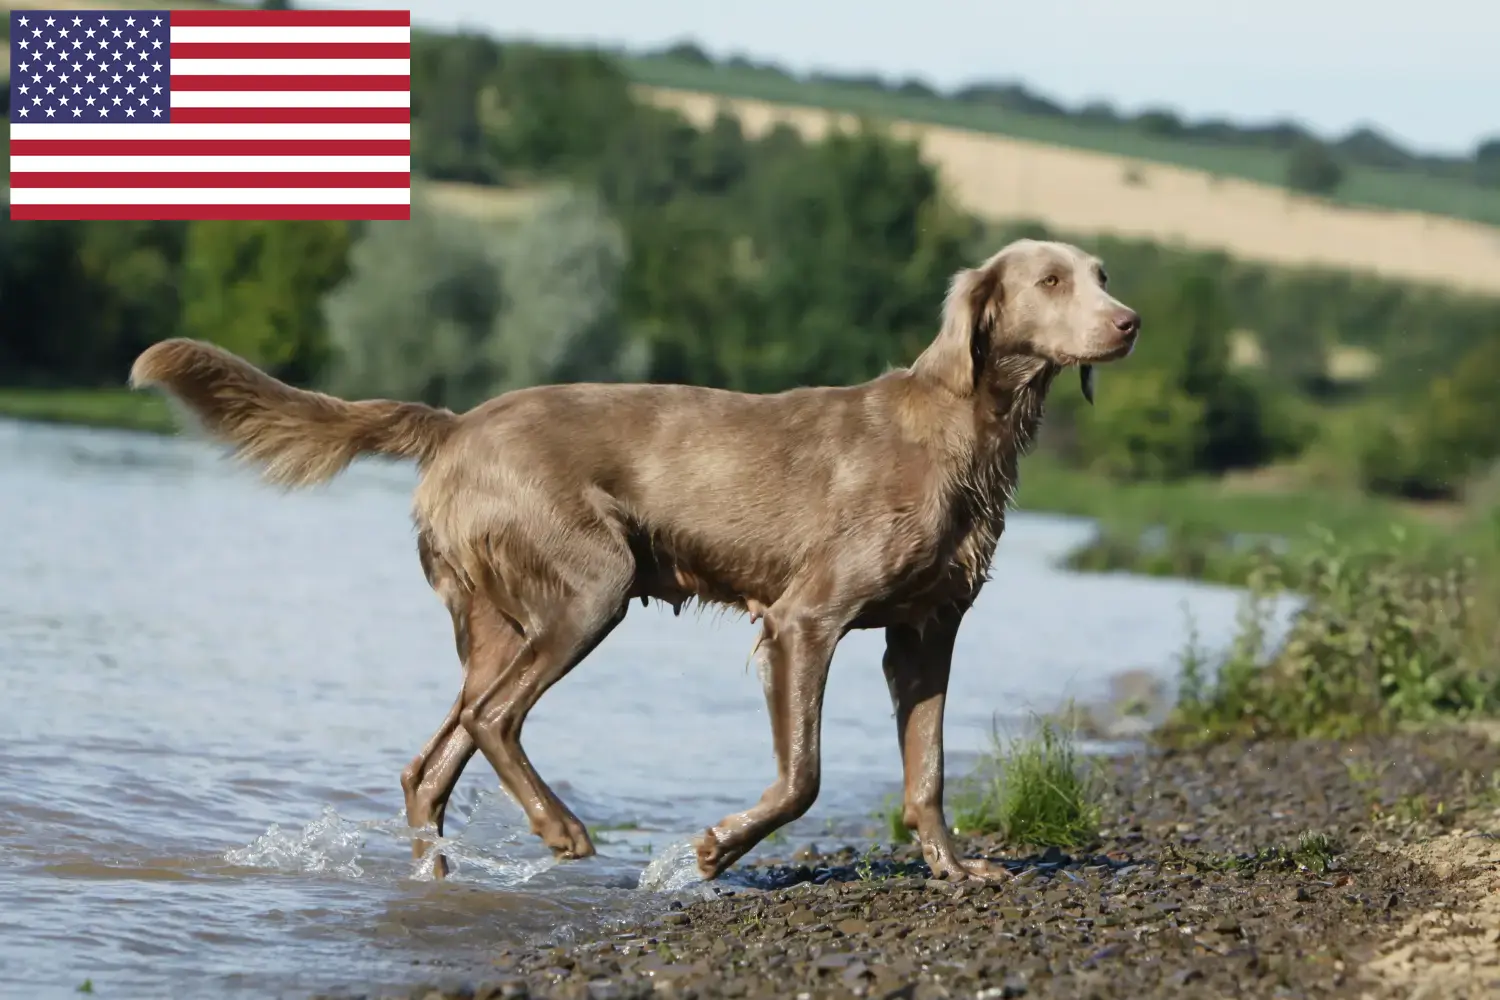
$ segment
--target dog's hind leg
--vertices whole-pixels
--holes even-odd
[[[587,555],[588,576],[576,575],[566,586],[565,598],[552,588],[553,596],[543,601],[539,595],[517,595],[522,605],[538,608],[526,625],[525,646],[512,666],[462,709],[459,719],[528,816],[534,832],[561,858],[584,858],[596,852],[586,829],[536,772],[519,741],[525,718],[543,694],[593,651],[626,615],[633,565],[627,549],[600,538],[600,545]]]
[[[405,796],[408,825],[414,828],[434,827],[437,834],[442,836],[447,803],[460,775],[476,748],[472,739],[459,723],[463,699],[461,694],[439,729],[424,748],[402,773],[401,782]],[[414,838],[412,844],[414,858],[422,858],[430,844],[419,838]],[[434,875],[440,878],[447,874],[446,860],[439,855],[434,861]]]

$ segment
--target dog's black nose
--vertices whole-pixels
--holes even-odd
[[[1136,334],[1140,327],[1140,316],[1133,310],[1125,310],[1115,315],[1114,326],[1120,333],[1128,335]]]

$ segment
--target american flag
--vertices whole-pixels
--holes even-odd
[[[10,195],[12,219],[408,219],[410,211],[410,11],[296,10],[17,10],[10,11]]]

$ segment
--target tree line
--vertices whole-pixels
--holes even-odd
[[[606,54],[497,43],[481,36],[415,33],[413,47],[413,166],[418,175],[411,223],[49,223],[0,221],[0,371],[12,384],[118,385],[140,348],[179,333],[219,342],[290,380],[357,396],[400,396],[463,409],[507,388],[547,381],[623,379],[686,382],[752,391],[861,380],[911,360],[932,336],[948,277],[1019,235],[1046,235],[1036,225],[985,226],[955,206],[916,147],[869,127],[810,143],[786,127],[752,138],[727,114],[700,131],[673,112],[634,101],[623,70]],[[1074,238],[1106,256],[1116,291],[1144,314],[1146,331],[1135,357],[1102,373],[1097,409],[1060,394],[1046,444],[1066,460],[1120,478],[1169,478],[1251,467],[1333,447],[1365,487],[1404,494],[1442,495],[1499,452],[1500,302],[1343,274],[1269,267],[1137,241]],[[527,193],[528,208],[498,221],[446,211],[431,185],[457,181]],[[1329,353],[1350,346],[1366,348],[1383,364],[1358,387],[1329,377]],[[1335,439],[1324,431],[1330,413],[1367,415],[1358,434]],[[1259,357],[1240,357],[1248,335]]]

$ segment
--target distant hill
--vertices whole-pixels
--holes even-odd
[[[799,77],[773,65],[738,59],[715,62],[689,42],[653,54],[624,56],[626,67],[637,82],[655,87],[732,96],[953,127],[1168,164],[1279,186],[1286,182],[1290,157],[1309,146],[1325,149],[1345,172],[1333,197],[1353,205],[1439,214],[1500,226],[1500,119],[1496,123],[1496,134],[1467,157],[1445,157],[1414,152],[1369,127],[1329,141],[1292,121],[1250,126],[1221,120],[1187,121],[1168,108],[1127,116],[1100,102],[1070,109],[1015,82],[977,82],[943,94],[922,82],[814,73]]]
[[[1440,215],[1353,207],[1289,193],[1282,188],[1166,163],[909,120],[891,122],[895,133],[916,139],[964,208],[988,220],[1035,220],[1061,232],[1112,234],[1226,252],[1239,258],[1273,264],[1347,270],[1490,294],[1500,293],[1500,228]],[[824,109],[637,85],[639,97],[676,110],[702,128],[722,109],[731,111],[753,135],[784,123],[813,138],[833,126],[853,127],[858,119]]]

